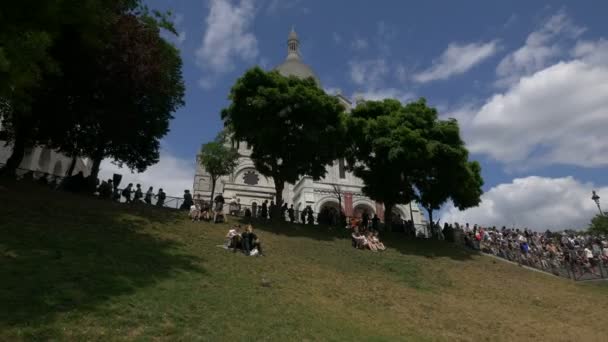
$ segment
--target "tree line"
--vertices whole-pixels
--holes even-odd
[[[440,120],[437,110],[429,106],[424,98],[405,104],[397,100],[367,101],[358,104],[348,113],[336,97],[327,94],[310,78],[284,77],[276,71],[266,71],[254,66],[237,80],[229,94],[230,104],[220,112],[227,132],[233,140],[246,142],[251,149],[251,157],[258,172],[274,180],[277,208],[283,204],[282,193],[286,183],[295,183],[301,176],[310,176],[317,181],[325,175],[327,166],[342,158],[347,161],[347,168],[364,181],[363,193],[372,199],[383,203],[385,207],[385,223],[390,226],[392,209],[396,205],[416,201],[428,212],[431,223],[434,212],[450,199],[460,210],[479,205],[483,182],[480,163],[469,160],[469,153],[461,137],[458,122],[454,119]],[[204,145],[201,150],[200,161],[211,174],[213,183],[221,176],[231,173],[235,166],[238,154],[220,139]]]
[[[173,112],[182,105],[185,90],[182,75],[182,63],[178,49],[161,37],[161,30],[175,34],[175,30],[169,19],[171,14],[150,10],[139,0],[54,0],[3,1],[0,7],[0,118],[2,125],[2,139],[12,144],[12,152],[1,173],[13,175],[20,164],[27,147],[42,145],[72,157],[71,174],[77,157],[89,157],[92,161],[91,179],[96,179],[102,159],[110,158],[119,164],[141,172],[159,160],[159,141],[168,131]]]

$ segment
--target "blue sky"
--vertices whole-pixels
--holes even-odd
[[[391,97],[406,101],[423,96],[446,117],[456,117],[461,124],[463,136],[475,159],[481,161],[485,181],[483,203],[479,208],[460,212],[448,205],[441,211],[444,220],[539,227],[584,226],[596,209],[589,198],[591,188],[597,188],[608,196],[606,169],[608,162],[608,139],[604,138],[608,127],[608,27],[602,14],[608,13],[608,2],[596,1],[417,1],[354,1],[254,0],[172,1],[148,0],[149,7],[173,12],[179,37],[168,37],[180,48],[184,64],[183,73],[187,88],[186,105],[175,113],[170,132],[163,141],[161,162],[142,175],[132,175],[133,179],[151,182],[165,182],[170,190],[191,187],[195,156],[201,144],[212,139],[222,127],[218,112],[226,105],[229,88],[243,71],[255,65],[270,69],[285,59],[287,34],[293,25],[298,33],[304,61],[312,67],[326,91],[373,99]],[[114,166],[104,163],[106,171],[112,171]]]

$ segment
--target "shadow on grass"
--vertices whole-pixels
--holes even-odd
[[[473,255],[479,254],[473,251],[467,250],[452,243],[441,241],[426,239],[409,239],[405,237],[403,233],[385,233],[383,239],[384,242],[387,247],[394,249],[405,255],[410,255],[421,256],[432,259],[435,258],[450,258],[454,260],[462,261],[471,260]]]
[[[242,226],[251,223],[255,230],[268,232],[289,237],[303,237],[318,241],[330,241],[346,239],[350,239],[350,232],[343,228],[333,227],[321,225],[308,225],[293,223],[258,219],[250,220],[243,218],[239,218],[238,221]]]
[[[171,212],[133,209],[80,196],[50,192],[46,189],[33,192],[31,188],[12,187],[0,189],[0,233],[0,277],[2,284],[0,288],[0,324],[26,326],[35,322],[52,320],[56,313],[69,311],[94,310],[95,306],[116,296],[129,294],[140,288],[152,285],[181,271],[205,273],[204,269],[199,266],[202,260],[197,257],[181,254],[177,243],[143,231],[144,227],[153,223],[169,223],[177,217]]]

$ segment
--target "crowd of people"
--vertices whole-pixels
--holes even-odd
[[[608,237],[573,232],[553,233],[549,231],[542,233],[532,231],[528,229],[511,229],[504,227],[500,229],[495,227],[487,228],[475,225],[471,227],[468,223],[463,226],[457,224],[452,225],[445,223],[441,235],[447,240],[460,240],[469,248],[477,250],[527,266],[535,268],[559,275],[573,276],[578,277],[584,274],[600,277],[607,277],[608,274],[603,274],[608,268]],[[568,274],[573,271],[576,274]]]
[[[151,185],[146,192],[144,193],[140,184],[136,184],[134,189],[133,183],[129,183],[124,189],[119,189],[112,179],[102,181],[97,187],[96,191],[101,199],[109,199],[120,202],[123,197],[125,203],[145,203],[149,205],[153,205],[153,200],[156,200],[155,205],[159,207],[163,207],[167,196],[161,187],[156,194],[154,193],[154,189]]]
[[[380,221],[376,214],[370,222],[368,213],[364,213],[360,218],[352,218],[349,225],[346,227],[352,230],[351,238],[352,246],[358,249],[364,249],[374,251],[384,251],[386,248],[383,243],[379,239],[379,232],[378,230]]]

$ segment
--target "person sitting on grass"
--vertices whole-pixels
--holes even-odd
[[[368,241],[367,241],[366,237],[358,232],[358,230],[354,230],[356,231],[352,234],[352,237],[354,241],[354,247],[359,249],[363,249],[367,248]]]
[[[263,255],[261,243],[257,235],[253,231],[252,225],[247,225],[245,232],[241,233],[241,238],[243,251],[246,255],[250,255],[253,249],[257,249],[259,255]]]
[[[380,241],[378,235],[378,231],[374,231],[371,237],[371,242],[375,245],[378,250],[384,251],[386,248],[384,244]]]
[[[225,245],[227,249],[234,249],[234,252],[242,248],[242,237],[240,231],[240,225],[236,225],[231,229],[229,230],[226,236],[226,238]]]
[[[375,252],[379,250],[378,249],[376,245],[372,240],[373,236],[372,232],[368,231],[365,235],[365,240],[366,238],[367,243],[366,247],[370,250]]]
[[[192,204],[190,207],[189,216],[193,222],[196,221],[200,221],[201,216],[201,212],[198,204]]]

